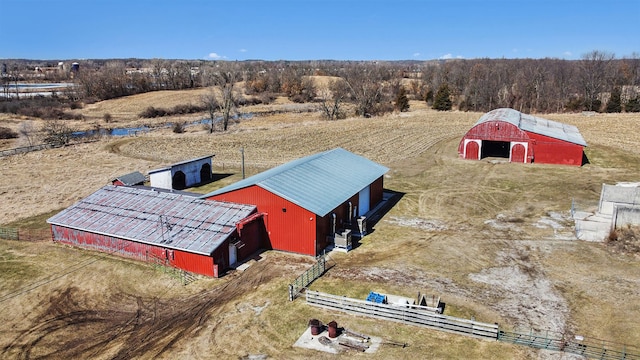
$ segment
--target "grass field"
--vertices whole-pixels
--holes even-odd
[[[512,329],[553,331],[628,344],[640,344],[640,258],[612,251],[603,244],[575,241],[569,212],[573,200],[580,204],[596,203],[602,183],[639,180],[640,158],[639,117],[627,114],[610,115],[550,114],[542,117],[576,125],[589,145],[585,151],[590,163],[582,167],[459,160],[456,145],[482,113],[434,112],[420,103],[412,103],[410,112],[377,118],[324,121],[315,113],[289,113],[256,117],[233,124],[229,132],[210,134],[198,125],[181,135],[162,129],[143,136],[112,139],[0,159],[2,207],[0,223],[32,227],[43,226],[44,214],[62,209],[106,184],[116,176],[136,170],[143,172],[197,156],[214,154],[214,173],[231,175],[193,191],[205,193],[239,179],[242,147],[249,175],[302,156],[340,146],[391,168],[385,179],[385,188],[404,194],[353,252],[331,254],[335,266],[312,285],[312,289],[362,298],[371,290],[413,297],[419,292],[439,296],[447,303],[447,314],[493,323]],[[235,272],[220,279],[201,279],[185,287],[169,275],[137,262],[45,242],[27,243],[0,241],[1,310],[0,349],[3,358],[69,357],[100,358],[241,358],[260,353],[273,358],[335,358],[324,354],[292,347],[311,317],[331,321],[364,333],[410,344],[405,349],[385,345],[369,358],[555,358],[552,354],[500,343],[485,341],[316,309],[299,300],[289,303],[286,285],[311,264],[312,258],[267,251],[244,272]],[[134,114],[148,106],[167,106],[169,99],[185,103],[196,95],[187,92],[172,94],[160,93],[98,103],[83,110],[87,118],[98,122],[107,111],[122,124],[136,122]]]

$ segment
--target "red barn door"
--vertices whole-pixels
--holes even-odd
[[[516,144],[512,147],[511,154],[511,162],[515,162],[524,163],[525,161],[525,156],[526,150],[523,144]]]
[[[466,145],[465,154],[465,159],[479,160],[479,146],[477,142],[473,141],[469,141]]]

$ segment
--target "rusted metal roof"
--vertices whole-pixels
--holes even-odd
[[[182,193],[160,192],[155,190],[108,185],[104,187],[47,220],[51,224],[158,246],[201,254],[209,255],[229,237],[236,230],[236,224],[256,211],[256,206],[205,200]]]
[[[340,148],[315,154],[289,162],[202,196],[204,198],[255,185],[265,189],[306,209],[320,216],[324,216],[385,174],[389,169],[368,159]]]
[[[146,180],[144,175],[141,173],[137,171],[131,173],[120,176],[114,179],[114,181],[118,180],[127,186],[131,186],[141,184]]]
[[[485,114],[477,121],[475,125],[490,121],[503,121],[508,122],[516,126],[522,130],[558,139],[584,146],[588,146],[579,131],[577,127],[545,119],[522,113],[516,110],[509,108],[499,108],[491,111]]]

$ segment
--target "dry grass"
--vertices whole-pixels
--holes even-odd
[[[136,170],[143,171],[204,154],[214,154],[214,172],[234,175],[195,191],[205,192],[239,178],[240,150],[243,146],[249,174],[319,151],[339,146],[389,166],[384,187],[403,193],[403,197],[352,253],[332,255],[337,265],[313,285],[313,289],[362,298],[370,289],[414,297],[418,291],[443,297],[449,314],[498,323],[508,328],[548,329],[629,344],[640,344],[640,327],[635,320],[640,316],[640,264],[634,257],[613,253],[600,244],[575,241],[568,213],[572,199],[585,202],[597,200],[602,182],[636,181],[640,165],[640,140],[635,130],[640,122],[634,115],[599,115],[592,117],[553,114],[545,117],[578,126],[589,145],[586,151],[591,163],[581,168],[549,165],[498,164],[460,160],[457,155],[458,140],[481,114],[431,111],[421,103],[412,103],[411,112],[370,119],[352,118],[328,123],[314,113],[284,114],[253,118],[233,125],[228,133],[211,135],[196,127],[181,135],[166,129],[135,138],[105,139],[100,142],[0,159],[3,170],[0,191],[3,200],[0,224],[67,206],[107,183],[112,177]],[[2,347],[13,339],[4,335],[42,326],[41,308],[54,294],[72,285],[78,289],[71,299],[88,308],[103,310],[120,307],[136,310],[135,295],[145,304],[161,297],[169,319],[171,303],[182,304],[185,299],[202,303],[201,312],[208,314],[197,326],[180,323],[192,332],[161,351],[167,340],[158,333],[147,333],[157,346],[141,358],[210,357],[221,354],[233,358],[262,353],[277,358],[331,357],[291,347],[312,317],[349,327],[358,331],[411,344],[407,349],[384,347],[371,358],[412,358],[428,356],[435,358],[537,358],[544,355],[528,349],[328,312],[307,306],[303,301],[286,302],[286,287],[309,262],[303,258],[274,252],[265,254],[266,265],[254,266],[258,271],[217,280],[209,279],[184,287],[138,263],[109,257],[97,260],[81,272],[75,272],[9,301],[11,306],[19,306],[20,312],[3,312]],[[20,244],[4,241],[0,246],[5,293],[91,257],[94,253],[48,244]],[[237,276],[256,286],[249,289],[239,286],[232,297],[222,299],[205,290],[231,284]],[[104,354],[115,354],[129,338],[126,332],[115,338]],[[53,339],[66,336],[65,330],[48,335],[34,351],[43,351],[42,346],[57,348]],[[134,109],[105,102],[95,113],[117,109]],[[68,331],[85,332],[90,339],[96,328],[71,327]],[[18,346],[3,354],[18,358]],[[109,294],[108,301],[99,299],[95,294]],[[200,290],[210,295],[198,297]],[[218,301],[205,302],[209,296]]]

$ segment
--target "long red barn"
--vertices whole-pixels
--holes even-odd
[[[499,108],[491,111],[482,116],[461,140],[458,149],[459,156],[465,159],[478,160],[487,157],[499,157],[508,158],[510,162],[531,163],[559,164],[581,166],[584,158],[584,149],[587,145],[581,134],[575,126],[561,123],[525,114],[510,108]]]
[[[54,241],[150,262],[157,262],[199,274],[217,277],[231,265],[246,258],[262,247],[264,228],[255,206],[203,200],[193,194],[179,193],[154,189],[107,185],[47,220],[51,227]]]

